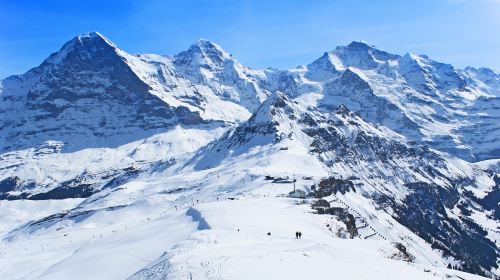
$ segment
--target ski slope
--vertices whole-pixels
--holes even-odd
[[[30,216],[24,216],[25,225],[12,232],[2,232],[0,279],[191,279],[291,279],[307,279],[329,275],[346,279],[400,279],[409,275],[414,279],[483,279],[477,276],[443,268],[436,253],[431,250],[424,253],[435,257],[417,255],[414,264],[399,260],[392,241],[379,238],[361,238],[347,239],[339,238],[335,233],[345,225],[330,215],[316,215],[307,201],[285,197],[292,186],[288,184],[273,184],[265,181],[231,182],[231,177],[221,177],[210,169],[189,177],[184,174],[166,177],[164,173],[128,183],[117,189],[105,191],[83,201],[75,199],[61,200],[64,207],[51,209],[39,217],[69,209],[67,217],[29,224]],[[16,204],[25,214],[43,206],[27,201],[2,201],[2,207],[11,209]],[[213,184],[202,189],[197,188],[212,177],[217,178],[222,184]],[[304,234],[298,241],[294,234],[298,229]],[[13,221],[5,227],[20,225],[20,221]],[[349,203],[348,197],[338,197]],[[31,203],[30,208],[22,204]],[[381,226],[371,222],[376,228]]]
[[[390,54],[363,42],[355,42],[326,53],[311,64],[288,70],[247,68],[219,46],[203,39],[175,56],[129,54],[97,32],[76,36],[40,65],[26,73],[0,80],[0,279],[308,279],[316,277],[351,279],[434,279],[477,279],[481,277],[446,269],[449,264],[479,275],[500,275],[498,182],[499,96],[500,74],[490,69],[458,69],[423,56]],[[294,188],[309,194],[305,200],[286,197]],[[294,234],[298,229],[305,235],[298,241]]]

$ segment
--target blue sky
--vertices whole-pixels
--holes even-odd
[[[197,0],[146,0],[142,1],[92,0],[44,0],[0,0],[0,78],[13,74],[22,73],[39,64],[51,53],[58,50],[64,43],[78,34],[90,31],[99,31],[123,49],[132,53],[150,53],[173,54],[185,49],[200,37],[216,42],[245,64],[254,68],[275,67],[286,68],[308,63],[338,45],[344,45],[354,40],[365,40],[384,50],[400,54],[408,52],[428,55],[432,58],[459,66],[485,66],[500,70],[500,0],[395,0],[391,1],[357,0],[352,1],[318,0],[263,0],[247,1]]]

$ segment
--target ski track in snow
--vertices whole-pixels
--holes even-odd
[[[423,263],[410,264],[403,261],[388,259],[386,253],[380,250],[389,243],[382,239],[339,239],[325,225],[332,220],[327,216],[313,214],[308,204],[301,204],[299,200],[279,196],[287,192],[291,186],[282,185],[271,188],[262,185],[246,186],[253,190],[234,197],[233,192],[239,192],[238,185],[233,185],[233,190],[222,194],[214,187],[186,195],[182,193],[175,195],[159,193],[161,186],[174,185],[173,181],[132,183],[107,196],[106,202],[109,206],[127,200],[140,200],[127,207],[107,212],[98,212],[83,221],[71,224],[60,223],[25,235],[22,228],[11,241],[4,240],[0,249],[2,256],[0,271],[1,279],[90,279],[181,279],[289,279],[302,279],[331,275],[345,279],[399,279],[410,274],[416,279],[436,279],[456,275],[470,280],[482,278],[433,266],[422,258]],[[201,217],[211,229],[197,230]],[[194,219],[187,215],[188,209],[195,209],[200,214]],[[295,240],[294,233],[297,229],[304,233],[302,240]],[[333,221],[334,227],[343,227],[339,221]]]

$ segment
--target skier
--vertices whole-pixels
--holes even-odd
[[[302,235],[302,234],[299,230],[298,234],[298,238],[301,239]]]
[[[266,234],[269,236],[271,236],[271,233],[269,232]]]
[[[297,230],[295,234],[297,240],[298,238],[299,240],[299,233]]]

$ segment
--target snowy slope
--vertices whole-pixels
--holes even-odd
[[[346,46],[338,47],[306,66],[288,71],[269,72],[272,89],[282,91],[311,105],[329,110],[330,106],[346,105],[349,109],[360,113],[362,117],[368,121],[381,124],[415,141],[452,154],[461,158],[474,161],[499,157],[499,104],[498,92],[500,75],[496,72],[487,68],[475,69],[470,67],[464,70],[457,69],[450,65],[434,61],[424,55],[407,54],[403,56],[395,55],[382,51],[367,43],[361,42],[353,42]]]
[[[255,81],[260,74],[243,66],[219,47],[206,41],[199,41],[186,51],[174,57],[151,55],[133,56],[120,49],[99,33],[95,32],[77,36],[63,46],[59,52],[53,54],[38,67],[23,75],[10,77],[2,81],[0,89],[0,127],[2,132],[0,136],[0,197],[11,199],[29,197],[35,199],[46,198],[85,197],[105,186],[108,181],[125,181],[159,162],[168,162],[186,153],[192,152],[215,138],[230,126],[247,119],[251,112],[267,94]]]
[[[268,98],[250,119],[202,151],[195,158],[194,171],[213,168],[225,170],[229,168],[236,174],[244,170],[251,171],[250,178],[264,177],[299,178],[315,178],[304,187],[309,193],[313,188],[317,197],[332,199],[332,194],[355,192],[368,199],[368,204],[355,205],[364,198],[358,197],[351,198],[350,207],[356,209],[357,213],[364,211],[367,216],[361,217],[364,223],[370,217],[381,217],[379,212],[370,213],[370,208],[379,208],[391,214],[390,218],[410,229],[445,254],[466,262],[470,271],[478,272],[496,267],[499,251],[495,243],[498,239],[498,221],[489,213],[488,196],[495,195],[498,185],[489,174],[485,173],[466,162],[429,149],[423,146],[406,144],[400,136],[383,127],[376,128],[341,106],[335,113],[324,114],[307,110],[284,95],[277,93]],[[382,223],[380,231],[388,231],[392,226]],[[281,155],[289,153],[299,155],[297,159]],[[391,233],[388,237],[396,240],[400,238]],[[439,220],[445,224],[436,225],[435,220]]]
[[[78,204],[74,209],[42,219],[36,218],[17,230],[4,234],[0,249],[2,256],[0,271],[1,279],[58,279],[70,277],[76,279],[147,279],[189,279],[190,274],[194,279],[246,279],[258,276],[264,279],[305,279],[312,275],[316,276],[335,275],[350,279],[371,275],[375,279],[398,279],[410,273],[414,279],[484,279],[469,274],[444,268],[439,252],[435,252],[422,240],[392,220],[394,228],[385,232],[378,228],[383,222],[369,221],[386,239],[379,237],[345,239],[335,233],[345,231],[345,224],[335,216],[315,214],[309,202],[303,204],[300,200],[278,197],[291,189],[291,184],[281,184],[259,179],[249,180],[253,174],[244,174],[240,180],[224,165],[226,171],[208,170],[196,173],[175,171],[175,175],[168,176],[163,171],[151,177],[128,183],[115,190],[102,192]],[[387,234],[400,235],[416,244],[408,249],[417,258],[411,263],[405,261],[396,247],[397,240]],[[303,239],[297,241],[293,235],[297,229],[304,233]],[[6,204],[21,202],[7,200]],[[265,235],[271,231],[271,238]],[[359,198],[356,203],[362,205]]]
[[[391,248],[390,243],[382,240],[347,240],[332,238],[331,232],[324,226],[325,220],[320,216],[313,216],[306,207],[294,204],[292,199],[282,199],[244,198],[237,201],[228,201],[204,204],[197,207],[212,228],[198,232],[188,240],[173,248],[129,279],[213,279],[304,279],[330,277],[346,279],[400,279],[411,274],[413,279],[438,279],[442,277],[476,279],[470,275],[441,269],[426,265],[408,265],[403,262],[385,258],[383,248]],[[298,228],[305,233],[301,240],[297,240],[292,236]],[[266,231],[270,231],[272,235],[266,237]]]
[[[351,279],[371,275],[376,279],[397,279],[411,273],[415,279],[440,279],[447,276],[459,279],[483,279],[460,271],[447,270],[439,252],[434,251],[422,240],[391,219],[393,228],[384,232],[381,227],[386,223],[383,212],[376,212],[380,220],[368,221],[382,236],[349,239],[336,233],[345,231],[345,224],[335,216],[317,214],[311,207],[312,199],[304,204],[301,200],[279,197],[291,190],[291,184],[273,183],[262,178],[250,180],[255,170],[236,178],[228,164],[219,170],[210,169],[196,173],[176,171],[168,177],[169,170],[126,184],[115,190],[106,190],[84,201],[67,201],[77,206],[62,213],[55,209],[45,218],[32,217],[31,221],[14,231],[4,232],[0,250],[2,254],[0,273],[3,279],[58,279],[70,277],[76,279],[125,279],[176,279],[189,277],[205,279],[245,279],[258,275],[264,279],[280,279],[288,275],[291,279],[304,279],[311,275],[336,275]],[[400,242],[399,237],[415,244],[407,247],[415,259],[410,263],[405,261],[395,244]],[[359,205],[368,209],[359,196],[352,205],[347,196],[338,196],[352,206]],[[297,229],[304,233],[303,239],[297,241],[293,235]],[[251,164],[249,156],[239,167]],[[286,173],[273,169],[275,176]],[[23,201],[7,201],[5,206]],[[271,231],[271,238],[265,235]]]
[[[95,159],[79,156],[84,149],[93,154],[102,154],[100,148],[116,148],[174,130],[179,124],[184,129],[204,130],[209,134],[215,129],[223,130],[247,119],[271,92],[282,91],[305,106],[313,106],[326,113],[342,104],[369,122],[383,125],[412,140],[469,160],[498,158],[499,120],[498,87],[500,78],[497,72],[485,68],[458,70],[451,66],[433,61],[424,56],[408,54],[402,57],[384,52],[364,42],[355,42],[327,53],[306,67],[289,70],[253,70],[245,67],[219,46],[206,40],[200,40],[185,51],[173,56],[149,55],[131,55],[120,49],[101,34],[95,32],[77,36],[37,67],[22,75],[9,77],[1,82],[0,92],[2,99],[0,105],[1,125],[0,146],[2,153],[0,180],[2,197],[18,198],[48,192],[55,188],[63,188],[58,197],[85,196],[91,194],[103,177],[129,177],[127,170],[141,170],[157,161],[157,157],[127,160],[127,164],[117,164],[107,156],[105,161],[109,168],[99,169],[89,175],[82,170],[73,170],[57,163],[75,159],[83,160],[82,165],[87,166]],[[188,150],[192,152],[214,138],[209,138]],[[66,192],[68,186],[88,189],[83,192],[74,191]],[[90,178],[90,184],[83,182],[82,177]],[[185,152],[181,150],[165,160]],[[54,167],[50,169],[43,166],[47,163]]]
[[[97,32],[76,36],[40,65],[25,74],[4,79],[0,87],[0,259],[0,279],[232,279],[303,279],[330,275],[350,279],[398,279],[411,274],[416,279],[477,279],[481,277],[445,268],[449,265],[474,274],[493,276],[499,274],[500,217],[498,164],[499,74],[487,68],[460,70],[419,55],[393,55],[361,41],[328,52],[307,66],[286,70],[254,70],[244,66],[218,45],[203,39],[177,55],[130,55]],[[307,199],[287,198],[293,188],[305,191]],[[298,229],[305,234],[301,241],[293,237]]]
[[[377,250],[389,243],[378,241],[333,239],[328,230],[322,226],[323,216],[304,213],[304,206],[293,206],[293,200],[255,198],[241,201],[226,201],[203,203],[196,207],[212,229],[197,232],[198,222],[186,215],[188,208],[182,207],[176,212],[167,199],[159,199],[156,203],[144,202],[120,210],[108,211],[102,210],[77,222],[61,222],[51,229],[40,229],[27,239],[20,236],[18,240],[6,242],[1,246],[2,258],[0,265],[2,279],[58,279],[70,277],[74,279],[123,279],[132,275],[145,274],[143,267],[149,267],[159,263],[166,269],[160,270],[157,264],[153,275],[169,273],[168,279],[177,279],[173,276],[185,277],[191,274],[197,278],[209,279],[212,274],[217,279],[245,279],[257,266],[262,267],[267,263],[273,267],[259,270],[265,280],[289,274],[290,265],[302,263],[304,269],[292,279],[304,279],[304,274],[311,268],[334,264],[335,270],[363,271],[354,268],[367,263],[381,263],[387,269],[420,275],[424,279],[440,279],[431,277],[437,271],[439,276],[446,274],[459,275],[468,279],[480,278],[454,271],[448,271],[430,266],[410,266],[403,262],[384,258],[384,253]],[[377,272],[377,279],[394,279],[385,271],[374,268],[365,272]],[[302,241],[295,240],[291,235],[299,226],[305,235]],[[108,223],[112,219],[126,214],[128,218],[120,222]],[[268,239],[265,233],[271,229],[273,237]],[[125,186],[131,196],[131,186]],[[365,258],[360,261],[358,253]],[[117,197],[109,197],[112,202]],[[317,273],[327,273],[323,269]],[[424,269],[432,271],[426,274]],[[144,279],[153,279],[150,275]]]

